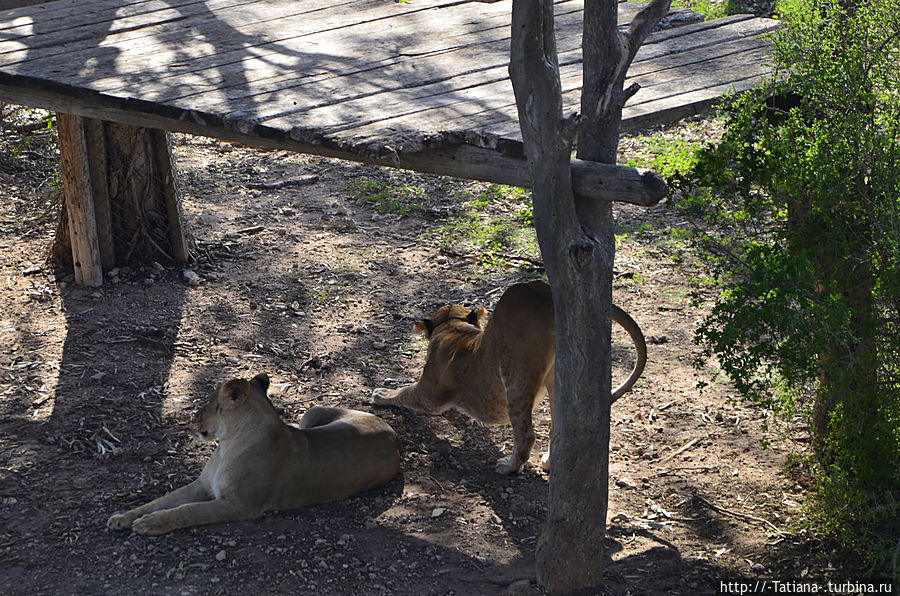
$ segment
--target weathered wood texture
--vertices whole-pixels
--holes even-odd
[[[90,176],[90,167],[84,130],[83,119],[78,116],[59,114],[57,120],[58,131],[60,146],[64,145],[70,149],[61,152],[61,168],[63,188],[67,199],[68,230],[71,243],[75,276],[78,285],[97,286],[103,285],[103,277]]]
[[[102,271],[133,262],[149,263],[155,261],[184,263],[189,256],[182,224],[180,198],[177,192],[175,170],[169,134],[161,130],[136,127],[119,123],[59,113],[57,117],[66,218],[59,223],[66,229],[59,228],[51,258],[59,265],[73,264],[79,285],[102,285]]]
[[[0,99],[95,118],[209,136],[428,171],[429,154],[465,144],[487,152],[468,152],[434,168],[448,174],[476,178],[484,177],[459,157],[497,157],[522,162],[521,140],[512,90],[508,79],[510,0],[488,3],[453,0],[419,0],[407,4],[388,0],[161,0],[60,0],[0,12]],[[765,64],[766,44],[758,35],[774,27],[774,21],[743,16],[663,30],[653,35],[638,55],[628,79],[643,86],[625,110],[624,127],[632,129],[678,118],[708,107],[727,89],[745,90],[769,70]],[[565,110],[578,110],[582,0],[557,0],[555,7]],[[619,9],[620,24],[627,24],[640,6],[624,2]]]

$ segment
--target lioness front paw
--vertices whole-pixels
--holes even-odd
[[[513,453],[509,455],[498,459],[495,468],[496,472],[505,475],[519,474],[524,466],[524,464],[518,464]]]
[[[115,513],[107,520],[107,528],[114,530],[126,530],[131,528],[134,517],[128,513]]]
[[[142,516],[134,520],[131,525],[132,530],[137,533],[145,535],[162,535],[171,529],[162,521],[162,515],[158,512],[153,512]]]
[[[399,393],[397,389],[378,388],[373,391],[372,400],[374,404],[379,405],[402,407],[406,407],[405,405],[397,402],[396,398]]]

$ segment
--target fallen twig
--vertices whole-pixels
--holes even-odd
[[[279,189],[288,186],[299,186],[312,184],[318,181],[319,177],[316,175],[301,176],[303,177],[289,179],[268,183],[247,183],[246,185],[248,189],[271,190]]]
[[[46,132],[50,132],[52,129],[46,118],[42,120],[22,125],[19,125],[5,121],[2,121],[2,129],[19,134],[26,134]],[[47,156],[40,156],[45,158]]]
[[[700,441],[703,437],[697,437],[684,445],[675,451],[671,453],[667,456],[658,461],[657,463],[664,463],[679,455],[692,447]]]
[[[767,520],[750,515],[730,510],[719,506],[698,495],[693,495],[693,497],[711,509],[719,513],[732,516],[747,521],[762,523],[770,527],[778,534],[783,536],[788,534]]]
[[[524,256],[501,253],[493,251],[488,251],[484,254],[472,253],[459,253],[442,247],[441,254],[452,257],[469,260],[475,260],[480,259],[488,255],[510,261],[520,261],[528,264],[536,268],[543,269],[544,265],[543,261]]]

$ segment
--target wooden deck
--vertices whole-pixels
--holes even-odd
[[[453,0],[249,0],[60,0],[0,12],[0,99],[88,117],[426,171],[506,182],[495,157],[512,160],[508,167],[521,169],[521,143],[512,88],[507,74],[511,0],[488,3]],[[746,90],[769,72],[766,43],[759,35],[774,28],[775,21],[745,15],[661,30],[650,37],[629,71],[629,80],[642,86],[625,109],[623,125],[626,130],[674,120],[707,108],[727,90]],[[580,42],[582,0],[561,0],[556,3],[557,34],[563,86],[568,107],[577,111],[581,75]],[[620,24],[627,24],[641,5],[620,3]]]

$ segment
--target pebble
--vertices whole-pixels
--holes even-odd
[[[197,273],[186,268],[183,272],[183,277],[186,282],[190,286],[195,287],[200,285],[201,278]]]

